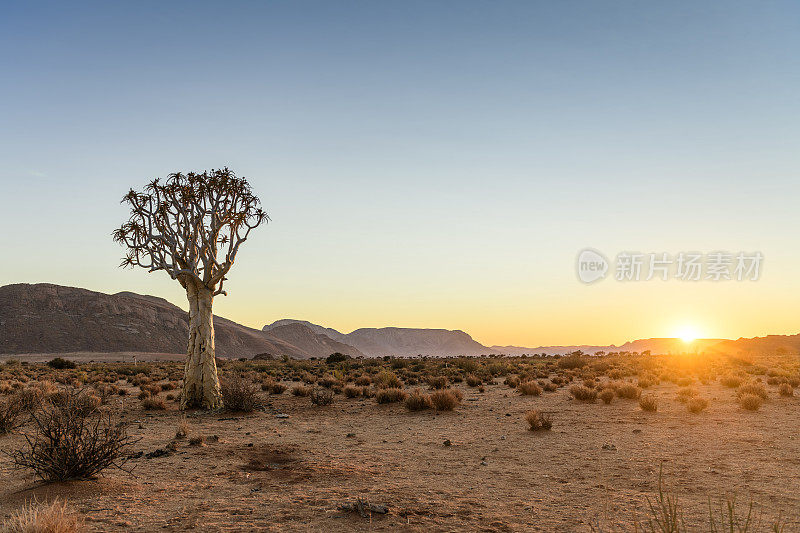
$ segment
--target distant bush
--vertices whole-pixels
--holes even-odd
[[[405,407],[410,411],[418,411],[433,408],[433,404],[429,395],[417,388],[410,392],[407,396],[404,402]]]
[[[343,390],[343,394],[348,398],[356,398],[362,396],[362,388],[352,385],[346,385]]]
[[[595,402],[597,395],[597,391],[589,388],[582,385],[573,385],[570,389],[570,394],[576,399],[580,401],[589,402]]]
[[[0,398],[0,435],[9,434],[22,424],[21,416],[25,410],[22,399],[16,394]]]
[[[599,394],[598,392],[598,397],[606,404],[610,404],[613,400],[615,396],[614,390],[610,388],[604,388]]]
[[[326,406],[332,404],[334,400],[334,393],[332,390],[324,388],[314,388],[311,392],[310,396],[311,404],[319,406]]]
[[[468,374],[466,377],[466,382],[468,386],[472,387],[476,387],[482,384],[482,379],[477,376],[473,374]]]
[[[587,364],[587,360],[583,356],[579,355],[571,355],[560,358],[557,363],[558,367],[564,369],[576,369],[581,368]]]
[[[330,355],[326,358],[326,364],[332,364],[346,361],[349,357],[347,355],[337,352]]]
[[[548,430],[552,429],[552,420],[550,416],[534,409],[526,412],[525,419],[528,424],[531,431]]]
[[[430,377],[427,381],[429,386],[433,389],[438,390],[445,389],[448,385],[448,379],[444,376],[436,376]]]
[[[307,397],[311,394],[312,388],[304,385],[298,384],[291,388],[291,392],[294,396],[303,397]]]
[[[146,410],[166,410],[167,406],[164,399],[160,397],[150,397],[143,400],[141,406]]]
[[[376,402],[379,404],[386,404],[404,401],[406,398],[406,392],[400,388],[396,387],[394,388],[386,388],[377,390],[375,396]]]
[[[77,367],[76,363],[72,361],[59,357],[57,357],[47,362],[47,365],[55,369],[73,369]]]
[[[759,396],[754,394],[747,393],[739,396],[739,402],[741,407],[747,410],[755,411],[759,409],[763,403],[763,399]]]
[[[651,394],[640,397],[639,402],[640,408],[645,411],[649,412],[653,412],[657,411],[658,405],[658,400],[656,396]]]
[[[783,383],[779,386],[778,391],[780,396],[789,397],[793,396],[794,394],[794,390],[790,384],[788,383]]]
[[[373,381],[376,387],[385,389],[392,388],[398,388],[402,387],[402,382],[397,375],[393,372],[385,370],[378,373],[375,377]]]
[[[506,377],[506,378],[504,382],[506,385],[513,389],[517,387],[519,385],[520,381],[519,377],[517,376],[512,376],[514,375]]]
[[[737,397],[740,397],[748,394],[757,396],[764,400],[768,399],[768,393],[766,389],[762,383],[755,382],[751,382],[740,386],[736,391]]]
[[[616,388],[616,393],[618,397],[628,399],[638,399],[641,394],[641,389],[637,386],[631,383],[623,383]]]
[[[520,383],[517,389],[523,395],[530,395],[537,396],[541,395],[542,391],[541,386],[537,382],[533,381],[526,381],[521,383]]]
[[[701,412],[707,408],[709,403],[707,399],[698,396],[694,396],[687,401],[687,410],[691,413],[696,414]]]
[[[224,408],[231,411],[238,412],[252,412],[261,407],[261,402],[255,385],[240,374],[234,374],[233,376],[227,377],[221,381],[221,390]]]
[[[738,376],[734,375],[727,375],[720,378],[720,383],[724,386],[730,388],[735,388],[740,386],[742,382],[742,378]]]
[[[438,390],[435,390],[430,396],[431,401],[436,409],[442,411],[449,411],[454,409],[461,401],[462,397],[460,392],[454,389],[442,389]]]

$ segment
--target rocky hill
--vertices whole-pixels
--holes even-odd
[[[127,351],[184,354],[188,337],[187,312],[161,298],[125,292],[111,295],[77,288],[48,284],[17,284],[0,287],[0,354],[92,352],[118,352]],[[302,331],[266,333],[246,327],[221,317],[214,317],[217,356],[229,358],[250,357],[256,354],[268,353],[298,358],[323,357],[345,348],[337,343],[329,346],[309,330],[304,337]],[[304,347],[296,345],[282,337],[282,333]]]

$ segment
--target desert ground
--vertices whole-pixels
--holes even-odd
[[[36,426],[22,414],[21,425],[0,438],[0,520],[9,519],[28,502],[64,501],[89,531],[662,531],[654,520],[660,511],[659,478],[665,504],[689,531],[711,531],[709,514],[722,526],[732,502],[741,527],[749,511],[751,522],[746,531],[800,531],[800,443],[797,435],[799,398],[792,394],[800,383],[797,356],[750,358],[696,355],[647,357],[485,358],[318,361],[221,361],[222,384],[256,402],[240,411],[182,413],[179,409],[181,362],[99,363],[80,362],[72,369],[13,359],[0,366],[0,398],[7,403],[28,390],[40,390],[41,404],[28,409],[54,409],[62,389],[98,398],[94,415],[109,414],[136,440],[124,451],[130,473],[110,467],[95,479],[43,483],[30,469],[15,466],[12,452],[26,448],[25,435],[35,436]],[[397,397],[418,389],[423,398],[438,391],[454,391],[455,405],[412,411]],[[388,508],[387,514],[343,511],[340,506],[358,500]],[[531,430],[525,416],[532,409],[553,423],[551,429]],[[315,406],[306,394],[311,390],[332,393],[332,404]],[[688,410],[692,398],[706,399],[707,407],[695,413]]]

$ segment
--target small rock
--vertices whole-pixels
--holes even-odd
[[[444,446],[447,447],[451,446],[452,444],[450,439],[446,439],[443,443]]]
[[[506,436],[504,435],[503,434],[500,438],[502,439],[500,440],[506,440]]]
[[[481,466],[488,466],[488,463],[485,461],[481,461]]]
[[[638,434],[642,432],[642,430],[640,429],[634,429],[633,432],[634,434]]]
[[[276,415],[276,418],[280,419],[284,419],[289,418],[289,416],[288,414],[280,413]]]
[[[353,438],[357,435],[354,433],[349,433],[345,436],[348,438]]]
[[[602,445],[602,449],[606,450],[610,450],[614,451],[617,449],[615,445],[607,443]]]

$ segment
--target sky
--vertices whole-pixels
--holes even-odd
[[[462,329],[486,345],[619,344],[631,339],[682,335],[725,338],[798,333],[800,193],[800,5],[794,2],[515,2],[502,1],[300,2],[23,2],[3,4],[0,20],[0,228],[0,284],[49,282],[111,293],[125,290],[161,296],[186,309],[184,290],[165,274],[117,268],[124,251],[109,236],[128,216],[120,200],[127,190],[173,172],[228,167],[249,180],[272,220],[245,243],[226,283],[227,296],[215,298],[215,313],[256,328],[281,318],[305,319],[347,332],[360,327],[402,326]],[[760,251],[764,257],[758,281],[616,281],[613,274],[594,284],[578,281],[575,257],[588,246],[613,259],[619,252]]]

